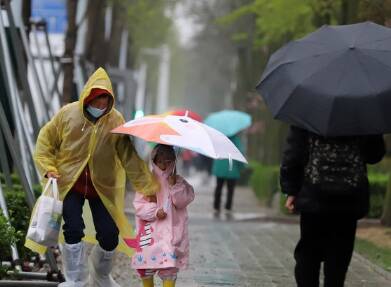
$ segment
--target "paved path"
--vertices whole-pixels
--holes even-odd
[[[189,209],[190,216],[191,262],[188,270],[179,273],[177,286],[186,287],[234,286],[238,287],[247,286],[255,287],[259,286],[270,287],[279,286],[284,287],[295,286],[293,274],[294,262],[292,255],[294,247],[299,235],[298,225],[275,223],[265,220],[272,214],[260,206],[252,192],[245,188],[238,188],[235,195],[234,213],[228,214],[222,213],[218,216],[214,216],[211,207],[213,187],[212,183],[204,183],[197,178],[193,178],[193,183],[196,187],[196,199]],[[371,266],[361,260],[359,256],[355,255],[352,261],[346,286],[351,287],[367,286],[374,287],[391,287],[391,282],[374,271]],[[120,254],[117,258],[114,272],[117,280],[122,286],[141,286],[130,266],[129,260]],[[161,286],[160,280],[155,278],[156,286]]]

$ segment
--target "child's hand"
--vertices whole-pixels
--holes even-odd
[[[149,202],[152,202],[157,203],[157,199],[155,195],[150,195],[152,196],[146,196],[146,200]]]
[[[167,215],[162,208],[158,210],[156,214],[156,217],[160,220],[165,219]]]

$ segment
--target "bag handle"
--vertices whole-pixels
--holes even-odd
[[[53,197],[57,200],[59,200],[59,192],[58,188],[57,179],[55,178],[53,178],[52,183],[52,189]]]
[[[49,178],[46,185],[45,186],[44,190],[43,190],[42,194],[45,194],[47,191],[49,187],[52,182],[53,178],[51,177],[49,177]]]
[[[47,194],[49,188],[51,184],[52,186],[52,191],[51,193],[56,200],[59,200],[59,194],[58,190],[57,179],[55,178],[50,177],[46,185],[42,194]]]

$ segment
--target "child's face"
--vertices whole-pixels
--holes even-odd
[[[174,162],[174,158],[171,156],[164,153],[158,153],[156,156],[154,161],[158,168],[164,171],[165,170]]]

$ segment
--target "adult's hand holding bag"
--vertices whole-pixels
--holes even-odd
[[[35,207],[27,234],[27,238],[43,246],[50,247],[57,245],[61,223],[62,215],[62,201],[60,201],[59,196],[57,181],[55,178],[49,178],[44,190],[42,194],[39,198]]]

